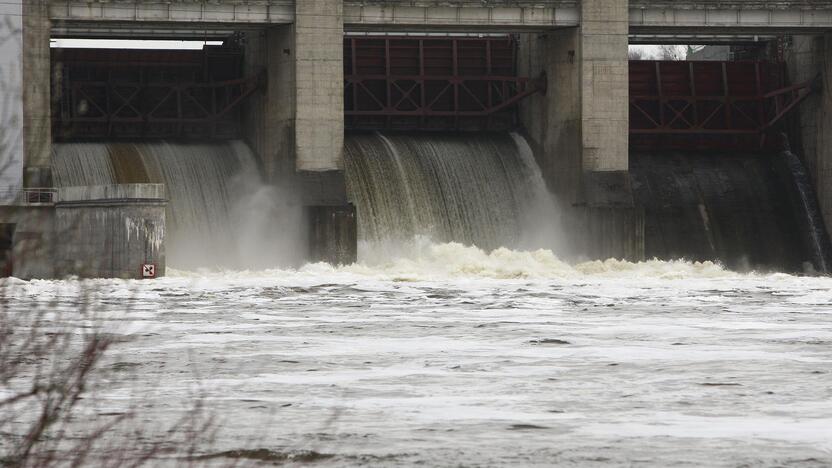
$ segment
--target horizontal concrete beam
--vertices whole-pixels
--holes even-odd
[[[580,12],[576,6],[542,7],[507,6],[503,7],[481,6],[432,6],[344,5],[344,21],[346,29],[351,30],[390,28],[428,30],[457,28],[464,29],[473,27],[479,29],[543,29],[576,26],[580,24]]]
[[[57,35],[70,36],[74,34],[103,37],[124,36],[126,30],[149,36],[184,37],[199,31],[219,36],[230,30],[269,24],[286,24],[295,22],[294,0],[50,0],[50,15]],[[349,31],[488,31],[539,30],[578,26],[580,22],[579,2],[575,0],[344,0],[344,27]],[[703,33],[703,28],[724,35],[781,32],[814,32],[832,29],[832,0],[630,0],[629,18],[631,31],[635,34],[672,34],[684,32]]]
[[[196,23],[227,23],[283,24],[294,22],[294,0],[222,0],[216,1],[170,0],[166,1],[147,0],[110,1],[104,0],[51,0],[49,14],[52,21],[102,21],[131,22]]]
[[[713,8],[683,8],[679,6],[660,8],[653,7],[645,8],[630,8],[630,29],[632,33],[646,33],[652,31],[662,31],[677,32],[683,30],[697,31],[701,33],[703,29],[728,31],[740,33],[750,31],[772,32],[807,31],[819,31],[832,28],[832,5],[824,9],[814,8],[728,8],[723,7]],[[778,2],[765,2],[769,4]]]

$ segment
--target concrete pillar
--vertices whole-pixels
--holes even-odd
[[[820,92],[816,93],[804,102],[798,109],[800,128],[799,142],[793,142],[793,148],[800,156],[807,168],[815,187],[821,212],[828,232],[832,232],[832,33],[824,36],[794,36],[791,47],[786,57],[789,68],[791,82],[798,83],[811,79],[819,73],[822,75],[822,86]]]
[[[629,21],[628,0],[581,0],[581,28],[581,105],[583,160],[583,170],[589,172],[628,171],[629,98],[628,45]]]
[[[16,194],[6,189],[20,187],[22,183],[23,165],[22,120],[23,111],[22,98],[22,82],[21,63],[23,42],[22,33],[23,6],[19,3],[0,4],[0,17],[4,18],[4,22],[0,23],[0,206],[12,203]]]
[[[339,217],[339,224],[355,222],[354,209],[347,203],[343,156],[344,133],[343,96],[343,6],[341,0],[307,0],[295,3],[296,20],[294,25],[273,27],[262,33],[249,33],[246,43],[246,74],[266,69],[268,83],[261,99],[252,100],[245,114],[246,139],[260,156],[268,181],[290,188],[302,205],[337,212],[352,212],[353,216]],[[310,243],[312,258],[344,264],[346,257],[326,246],[327,242],[315,241]],[[309,232],[316,236],[333,231],[320,224],[326,217],[309,215]],[[355,235],[345,239],[355,243]],[[343,242],[334,238],[330,242]],[[347,250],[354,252],[355,246]]]
[[[330,263],[334,265],[341,265],[354,263],[357,259],[357,234],[356,211],[352,204],[337,206],[317,206],[308,208],[307,213],[311,227],[309,241],[309,248],[312,261],[321,261]]]
[[[48,0],[28,0],[23,2],[23,42],[22,73],[24,177],[24,185],[30,187],[51,187],[51,147],[52,139],[51,132],[50,71],[51,67],[50,54],[50,24],[48,16]]]
[[[252,149],[261,159],[266,179],[270,182],[283,185],[290,184],[295,170],[295,88],[294,29],[292,25],[280,25],[261,31],[248,33],[246,37],[244,63],[245,77],[262,73],[266,74],[266,85],[258,95],[247,101],[243,126],[246,138]]]
[[[540,152],[541,166],[555,193],[568,203],[611,204],[631,205],[628,180],[629,107],[628,44],[628,2],[624,0],[583,0],[581,4],[582,20],[581,27],[550,32],[545,35],[525,37],[521,43],[520,62],[521,73],[535,76],[543,70],[547,73],[548,87],[545,99],[532,100],[522,105],[521,118]]]
[[[629,178],[629,137],[628,0],[581,0],[581,27],[548,32],[543,35],[527,35],[522,39],[519,57],[520,73],[529,76],[536,76],[542,71],[546,73],[548,84],[545,98],[528,100],[521,105],[521,117],[547,183],[564,208],[564,223],[572,227],[575,248],[585,255],[596,257],[611,256],[638,259],[643,251],[643,218],[634,207]]]
[[[273,27],[264,32],[248,34],[246,42],[246,73],[253,73],[265,69],[267,73],[267,86],[260,102],[248,106],[247,119],[253,126],[247,138],[262,159],[268,176],[274,181],[286,167],[285,161],[293,161],[295,171],[343,171],[344,118],[343,113],[343,8],[341,0],[307,0],[296,4],[296,21],[294,25]]]
[[[296,115],[296,133],[297,169],[301,171],[320,171],[343,170],[344,117],[343,94],[343,0],[306,0],[296,3],[295,41]]]

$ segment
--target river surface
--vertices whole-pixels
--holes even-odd
[[[711,264],[594,262],[568,266],[546,251],[527,253],[499,249],[490,254],[453,244],[423,245],[416,253],[397,260],[339,268],[318,264],[291,271],[229,272],[169,272],[170,276],[154,281],[6,281],[10,310],[23,311],[36,304],[61,312],[62,321],[75,321],[82,291],[93,305],[95,325],[123,337],[106,366],[131,370],[133,379],[117,380],[99,396],[108,412],[140,400],[146,420],[164,420],[187,406],[196,387],[218,422],[216,441],[207,453],[248,449],[289,457],[317,454],[307,459],[321,466],[832,466],[832,279],[771,274],[738,274]]]

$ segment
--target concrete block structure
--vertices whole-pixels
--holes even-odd
[[[520,77],[545,77],[546,93],[519,103],[519,125],[529,140],[547,185],[565,208],[564,223],[574,227],[574,244],[590,256],[638,259],[643,255],[643,215],[634,204],[630,178],[630,112],[628,44],[651,42],[668,43],[719,42],[768,40],[785,34],[796,35],[788,58],[793,82],[822,73],[823,91],[828,91],[832,62],[832,0],[785,0],[767,3],[756,0],[513,0],[146,0],[33,0],[23,2],[23,173],[19,176],[26,188],[51,188],[52,100],[49,40],[53,37],[139,38],[170,37],[229,40],[242,48],[243,77],[260,76],[258,89],[242,105],[241,136],[258,156],[266,181],[281,187],[307,209],[313,248],[312,258],[344,263],[355,259],[355,239],[349,224],[361,216],[348,204],[344,172],[345,91],[344,34],[507,33],[518,34],[517,66]],[[55,207],[7,207],[5,217],[14,218],[20,247],[58,258],[51,273],[39,260],[16,268],[28,277],[77,272],[130,277],[138,260],[152,259],[164,265],[164,249],[146,246],[162,234],[158,212],[164,196],[131,194],[115,188],[60,192]],[[801,153],[810,169],[828,228],[832,228],[832,147],[832,101],[827,92],[812,97],[801,111]],[[75,221],[100,228],[119,223],[115,219],[145,219],[149,224],[140,236],[146,245],[140,249],[127,230],[112,232],[110,240],[94,243],[79,238],[79,244],[60,252],[50,251],[50,233],[66,230]],[[109,263],[76,264],[77,259],[113,242],[126,244],[123,252],[112,253]],[[399,102],[416,99],[413,91],[396,90],[388,83],[382,114],[397,102],[390,95],[401,91]]]
[[[55,249],[54,256],[55,276],[62,277],[73,275],[81,277],[138,279],[163,276],[165,269],[165,208],[166,202],[164,186],[160,184],[129,184],[125,185],[70,187],[60,189],[55,207],[54,222]]]

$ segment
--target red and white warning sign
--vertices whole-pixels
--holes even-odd
[[[156,265],[154,264],[143,264],[141,270],[142,279],[143,278],[155,278],[156,276]]]

